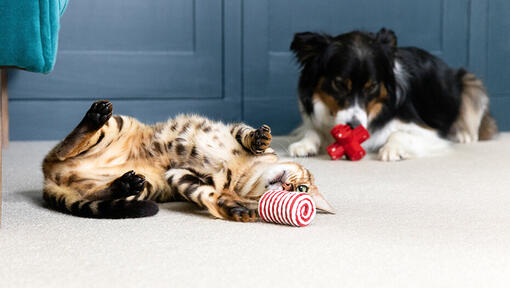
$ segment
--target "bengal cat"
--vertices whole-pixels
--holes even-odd
[[[157,202],[187,200],[207,209],[214,217],[237,221],[253,221],[257,219],[256,209],[258,200],[265,191],[272,189],[307,192],[315,199],[318,208],[332,213],[331,208],[318,191],[311,173],[299,164],[292,162],[281,162],[270,147],[271,137],[270,128],[264,125],[257,129],[241,124],[226,125],[194,115],[184,115],[151,126],[142,124],[134,118],[112,114],[112,104],[104,99],[95,102],[75,129],[46,156],[43,162],[44,184],[43,197],[50,207],[79,216],[99,218],[129,218],[151,216],[158,212]]]

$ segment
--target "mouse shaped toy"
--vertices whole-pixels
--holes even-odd
[[[336,142],[332,144],[327,147],[328,154],[330,155],[332,160],[336,160],[340,158],[344,155],[351,161],[357,161],[363,158],[366,154],[365,150],[361,147],[361,143],[362,143],[370,137],[369,132],[361,125],[360,125],[353,129],[347,125],[339,124],[334,127],[330,132]]]

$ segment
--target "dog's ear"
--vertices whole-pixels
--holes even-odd
[[[383,28],[379,30],[379,31],[376,35],[376,41],[382,46],[385,51],[390,53],[391,54],[396,51],[397,45],[397,38],[394,32],[394,31],[384,28]]]
[[[301,33],[296,33],[289,49],[294,52],[296,56],[299,63],[303,66],[310,62],[323,52],[327,48],[330,43],[332,38],[331,35],[308,32]]]

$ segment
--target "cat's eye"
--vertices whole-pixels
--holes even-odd
[[[305,193],[308,192],[309,189],[308,186],[304,185],[298,185],[296,190],[297,192],[301,192]]]

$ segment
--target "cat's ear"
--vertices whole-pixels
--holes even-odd
[[[290,47],[290,50],[293,51],[296,56],[299,63],[303,66],[313,60],[319,55],[321,55],[331,42],[332,37],[330,35],[308,32],[303,32],[301,33],[296,33]]]
[[[310,191],[309,193],[310,195],[313,199],[316,205],[316,208],[322,212],[333,214],[335,214],[336,213],[334,208],[328,203],[322,194],[320,194],[317,187],[313,186]]]
[[[393,30],[383,28],[379,30],[379,32],[375,35],[376,40],[383,48],[387,53],[392,54],[396,51],[397,47],[397,39],[396,35]]]

